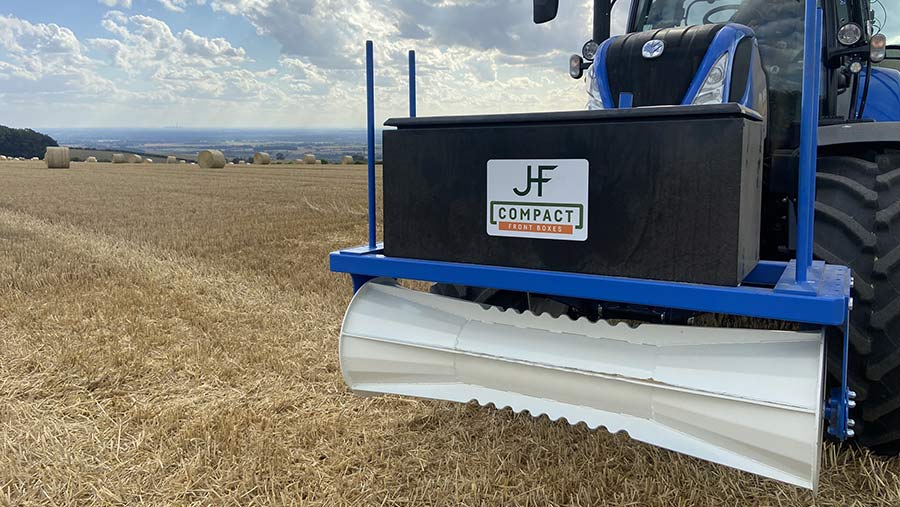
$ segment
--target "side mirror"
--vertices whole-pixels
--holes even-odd
[[[574,79],[579,79],[583,76],[583,72],[588,65],[586,65],[581,55],[572,54],[569,60],[569,75]]]
[[[533,0],[533,17],[534,23],[539,24],[545,23],[553,20],[557,16],[559,3],[558,0]]]

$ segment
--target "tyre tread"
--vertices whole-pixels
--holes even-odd
[[[852,389],[858,392],[858,407],[850,414],[861,423],[857,426],[857,442],[880,454],[896,454],[900,447],[900,348],[893,338],[900,326],[900,291],[892,284],[900,275],[900,158],[870,150],[857,156],[820,156],[817,180],[816,223],[815,254],[826,262],[851,266],[855,282],[852,294],[857,303],[851,315],[850,338],[851,345],[848,377]],[[829,347],[828,365],[833,379],[842,364],[841,347]]]

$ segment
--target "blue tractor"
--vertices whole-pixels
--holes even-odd
[[[631,438],[807,488],[816,488],[823,435],[855,441],[885,455],[900,452],[900,70],[900,51],[881,30],[888,12],[874,0],[696,0],[631,0],[626,35],[610,36],[612,0],[594,0],[592,39],[568,62],[571,77],[586,79],[587,111],[492,115],[392,118],[384,135],[384,242],[377,242],[371,66],[370,75],[369,245],[331,253],[331,270],[352,275],[355,294],[344,319],[340,341],[341,368],[348,386],[360,395],[384,393],[497,406],[628,433]],[[556,18],[559,0],[534,0],[534,22],[544,23]],[[402,278],[430,282],[430,291],[412,290],[396,282]]]
[[[900,69],[900,46],[888,45],[887,34],[879,33],[889,13],[878,0],[824,0],[819,116],[816,183],[814,255],[828,263],[850,266],[854,279],[850,337],[849,383],[857,394],[856,441],[879,453],[894,455],[900,451]],[[759,112],[767,121],[760,244],[762,258],[787,260],[796,257],[799,152],[804,51],[804,4],[796,0],[634,0],[630,6],[626,35],[609,37],[611,2],[595,1],[594,36],[570,62],[570,76],[580,79],[585,72],[589,109],[650,106],[737,103]],[[558,3],[553,0],[535,0],[535,23],[554,19]],[[840,378],[841,350],[832,347],[828,366],[833,378]]]

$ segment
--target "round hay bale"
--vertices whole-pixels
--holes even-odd
[[[127,159],[124,154],[117,153],[112,155],[112,163],[117,164],[123,164],[127,162]]]
[[[7,157],[3,155],[0,155],[0,161],[4,161],[7,160]]]
[[[143,158],[141,156],[134,154],[128,154],[126,158],[128,163],[135,164],[141,163],[143,162]]]
[[[314,164],[317,165],[321,165],[322,163],[322,161],[317,159],[318,160],[315,160]]]
[[[152,164],[154,163],[153,159],[149,158],[148,158],[144,160],[144,163]]]
[[[90,156],[92,157],[88,157],[85,161],[87,163],[97,163],[98,161],[96,157]]]
[[[344,155],[341,160],[341,164],[345,165],[349,165],[353,164],[353,157],[348,155]]]
[[[316,158],[314,154],[305,154],[304,157],[304,164],[312,165],[316,163]]]
[[[167,159],[167,164],[176,164],[178,161],[176,157],[174,156],[168,156]]]
[[[38,161],[40,160],[39,157],[33,157],[32,156],[31,161]]]
[[[267,165],[271,164],[271,158],[269,154],[264,152],[259,152],[254,155],[253,160],[254,165]]]
[[[201,168],[224,168],[226,164],[226,160],[224,154],[218,150],[203,150],[198,155],[198,161]]]
[[[240,160],[239,163],[239,165],[246,165],[246,161],[244,160]]]
[[[187,164],[187,161],[185,160],[180,160],[179,163],[182,164]]]
[[[45,155],[45,161],[48,168],[55,169],[64,169],[70,167],[70,163],[69,148],[65,147],[47,147]]]
[[[229,166],[231,166],[236,165],[234,163],[229,161],[227,164]]]

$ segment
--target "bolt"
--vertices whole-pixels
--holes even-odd
[[[848,407],[851,408],[855,408],[857,404],[854,400],[849,400],[848,403]]]
[[[850,278],[850,287],[853,288],[854,288],[855,284],[855,279],[852,275]]]
[[[848,309],[852,311],[853,310],[854,302],[853,298],[851,297],[848,302]]]
[[[856,391],[850,390],[848,392],[848,398],[852,400],[852,399],[856,399],[857,395]]]
[[[848,419],[847,424],[848,427],[851,428],[855,427],[855,423],[856,424],[854,419]]]
[[[846,434],[848,438],[853,438],[855,435],[855,431],[852,429],[847,429]]]

